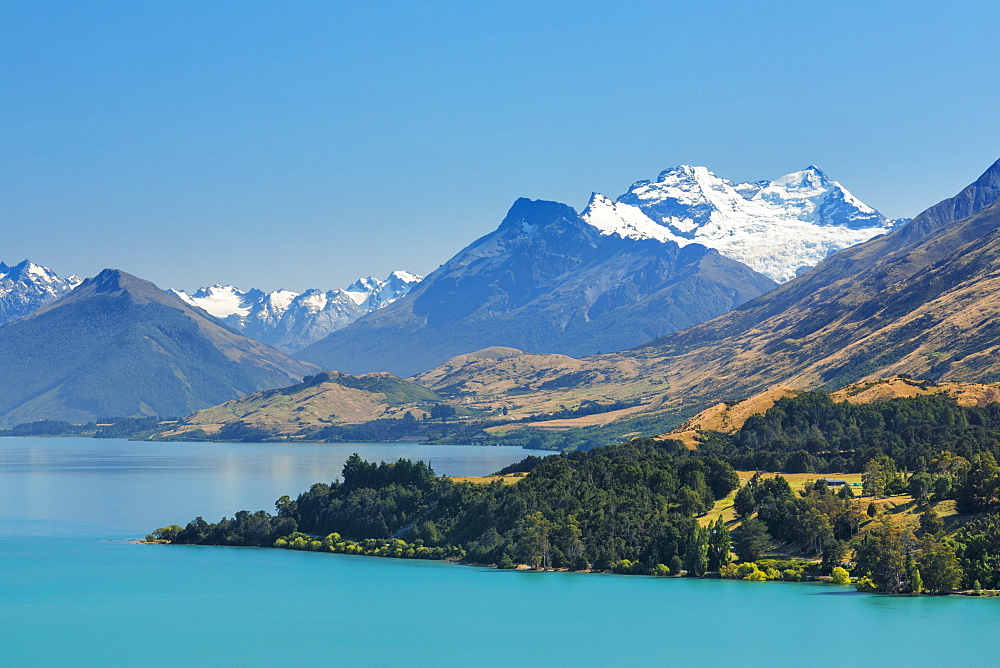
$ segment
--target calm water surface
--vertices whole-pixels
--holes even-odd
[[[0,444],[0,665],[66,665],[151,664],[268,665],[295,662],[433,665],[490,665],[763,664],[992,665],[999,650],[1000,599],[876,597],[829,585],[685,580],[582,574],[507,572],[445,564],[262,549],[132,545],[124,541],[166,524],[183,523],[199,514],[212,521],[240,509],[271,508],[275,498],[336,477],[346,457],[356,450],[369,459],[423,458],[443,475],[487,474],[528,454],[520,449],[386,444],[323,445],[141,443],[88,439],[1,439]]]

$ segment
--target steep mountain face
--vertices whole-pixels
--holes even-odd
[[[25,260],[13,266],[0,262],[0,325],[19,319],[52,302],[78,285],[82,280],[73,275],[65,279],[61,278],[52,270]]]
[[[369,277],[359,279],[345,289],[325,291],[313,289],[300,293],[284,290],[269,292],[253,289],[245,292],[231,285],[216,285],[200,289],[191,294],[178,290],[169,291],[190,304],[202,308],[242,334],[286,352],[294,352],[348,325],[364,315],[392,303],[409,292],[423,278],[405,271],[394,271],[384,280]]]
[[[639,181],[615,201],[595,193],[582,217],[605,234],[616,234],[627,238],[671,241],[682,246],[695,242],[716,249],[724,256],[737,260],[780,283],[784,283],[837,251],[885,233],[905,221],[890,220],[859,200],[814,165],[770,182],[735,183],[719,177],[704,167],[682,165],[661,173],[656,181]]]
[[[40,419],[53,419],[84,423],[99,416],[180,415],[258,390],[290,384],[314,369],[220,325],[205,312],[135,276],[109,269],[86,281],[55,302],[25,318],[0,327],[0,368],[4,369],[5,381],[0,388],[0,423],[13,424]]]
[[[476,241],[426,278],[410,294],[299,352],[300,357],[323,366],[353,373],[385,370],[404,377],[430,368],[456,355],[490,346],[512,346],[533,351],[580,355],[638,345],[656,336],[711,318],[775,287],[770,279],[701,245],[628,238],[601,232],[569,207],[559,203],[519,199],[496,231]]]
[[[803,275],[721,317],[661,338],[640,349],[582,359],[571,369],[562,364],[540,369],[531,355],[510,355],[483,368],[472,361],[425,374],[417,379],[435,390],[463,396],[473,404],[502,405],[530,412],[572,397],[576,402],[585,394],[624,397],[648,396],[653,381],[660,382],[656,405],[706,406],[724,399],[739,399],[779,384],[801,389],[835,388],[863,379],[902,373],[934,380],[989,383],[1000,379],[1000,264],[1000,160],[979,179],[955,197],[930,208],[901,229],[836,254]]]

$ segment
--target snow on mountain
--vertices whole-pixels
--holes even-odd
[[[23,317],[40,308],[54,301],[80,284],[81,280],[77,275],[62,279],[52,270],[33,263],[25,260],[11,267],[0,261],[0,325]]]
[[[251,300],[247,299],[247,294],[232,285],[221,286],[217,284],[210,287],[202,288],[188,296],[184,291],[169,290],[189,303],[200,307],[216,318],[224,318],[234,315],[242,317],[249,315],[251,308]]]
[[[358,279],[344,290],[354,302],[369,312],[388,305],[408,293],[412,287],[421,281],[422,277],[402,270],[392,271],[384,281],[369,277]]]
[[[301,293],[285,290],[269,292],[253,289],[245,292],[232,285],[218,285],[202,288],[190,294],[180,290],[169,291],[188,303],[202,308],[241,333],[287,352],[298,350],[353,322],[364,315],[391,303],[409,292],[423,277],[405,271],[394,271],[384,281],[371,277],[360,278],[346,288],[327,291],[311,289]]]
[[[839,250],[887,232],[907,221],[889,219],[861,201],[814,165],[769,182],[735,183],[717,176],[705,167],[682,165],[661,173],[656,181],[639,181],[615,201],[596,193],[581,216],[603,234],[617,234],[624,238],[673,241],[681,245],[700,243],[743,263],[778,282],[785,282]]]

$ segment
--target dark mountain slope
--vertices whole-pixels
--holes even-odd
[[[252,392],[297,381],[312,368],[220,326],[213,318],[144,280],[116,270],[105,270],[46,308],[0,329],[0,364],[5,376],[0,392],[0,422],[8,424],[40,419],[87,421],[99,416],[180,415]]]
[[[408,296],[303,350],[298,356],[325,367],[355,373],[387,370],[402,377],[426,370],[456,355],[490,346],[510,346],[532,351],[582,355],[631,347],[664,333],[681,329],[715,316],[775,287],[774,281],[697,243],[680,249],[677,244],[604,235],[580,218],[572,208],[558,203],[518,199],[497,230],[473,243],[421,282]]]

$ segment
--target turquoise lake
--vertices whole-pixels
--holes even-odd
[[[161,525],[185,523],[198,514],[213,521],[243,508],[272,510],[276,498],[337,477],[344,460],[355,450],[368,459],[422,458],[443,475],[486,475],[531,453],[522,449],[385,444],[258,444],[152,443],[89,439],[1,438],[0,443],[0,665],[268,665],[309,662],[373,665],[718,665],[864,664],[879,665],[989,665],[1000,650],[1000,598],[879,597],[832,585],[672,579],[585,574],[512,572],[439,563],[263,549],[133,545],[126,541]]]

